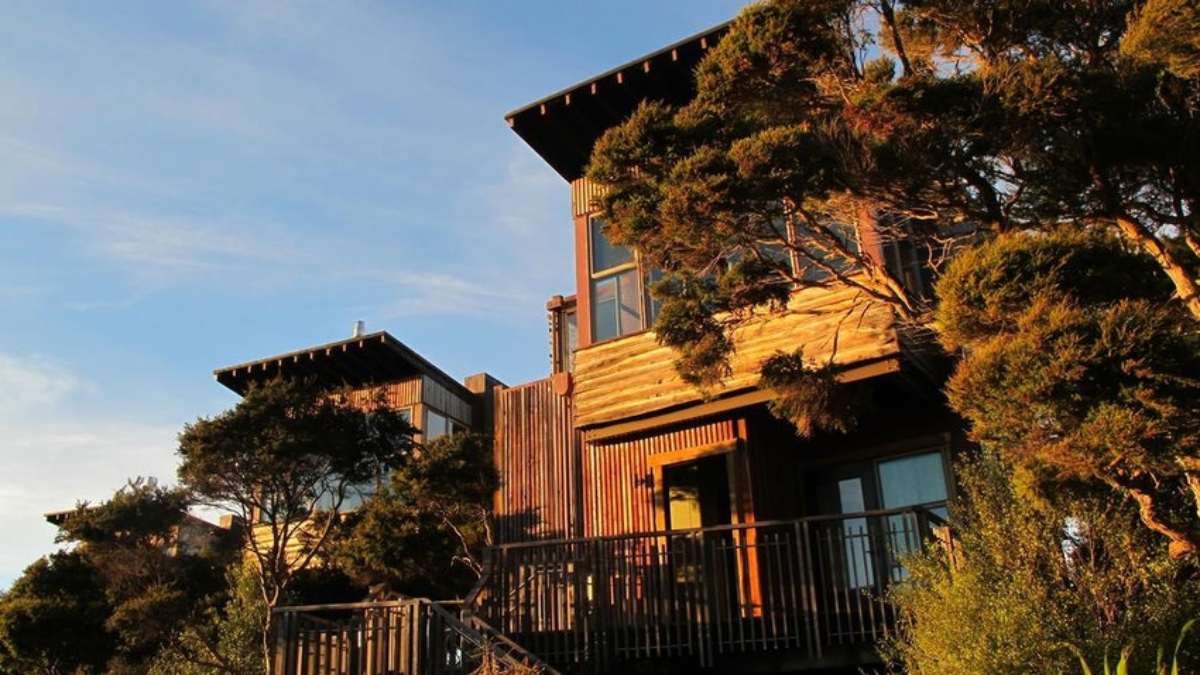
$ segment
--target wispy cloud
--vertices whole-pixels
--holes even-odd
[[[119,410],[99,419],[85,418],[79,413],[77,403],[98,393],[96,385],[63,364],[43,356],[0,352],[0,491],[0,528],[6,545],[0,547],[0,588],[4,588],[33,558],[53,549],[54,528],[41,522],[42,513],[72,507],[77,500],[100,500],[110,495],[129,478],[138,475],[156,475],[168,480],[174,478],[174,426],[151,425],[125,419]]]
[[[94,390],[93,384],[75,375],[64,366],[50,359],[39,356],[29,356],[21,357],[0,353],[0,421],[9,418],[20,418],[29,411],[56,404],[70,394]]]

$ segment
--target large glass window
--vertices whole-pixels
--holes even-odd
[[[426,424],[423,430],[426,442],[447,434],[450,430],[448,418],[440,413],[428,408],[426,411]]]
[[[463,433],[467,431],[467,427],[458,421],[443,414],[431,408],[426,408],[425,415],[425,426],[422,430],[424,436],[424,440],[427,442],[446,435],[451,434]]]
[[[937,504],[930,510],[944,518],[947,514],[945,503],[947,499],[946,483],[941,452],[931,452],[883,461],[878,464],[878,470],[882,506],[886,509],[928,504]]]
[[[590,232],[592,323],[593,340],[599,341],[632,333],[642,329],[643,286],[639,277],[637,263],[632,251],[626,247],[611,244],[603,234],[604,221],[594,218],[589,222]]]

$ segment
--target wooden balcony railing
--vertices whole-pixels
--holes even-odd
[[[270,675],[465,675],[477,673],[492,675],[557,675],[557,671],[454,603],[438,603],[421,598],[395,601],[285,607],[276,609],[275,652]]]
[[[888,587],[906,577],[902,560],[929,540],[945,523],[925,506],[902,509],[597,538],[511,544],[492,549],[489,579],[477,601],[480,615],[514,641],[561,669],[608,672],[618,661],[651,658],[689,659],[708,667],[721,655],[788,649],[817,661],[830,651],[864,649],[893,629],[895,613],[885,598]]]

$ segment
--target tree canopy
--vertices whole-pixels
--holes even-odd
[[[411,596],[434,597],[461,597],[477,581],[482,571],[481,548],[491,544],[490,505],[498,480],[491,460],[490,437],[455,433],[425,444],[392,473],[389,481],[347,523],[347,531],[335,546],[333,558],[337,565],[365,585]]]
[[[908,674],[931,675],[1080,672],[1073,648],[1098,664],[1106,654],[1114,656],[1131,647],[1131,673],[1153,673],[1157,649],[1166,647],[1168,660],[1180,630],[1200,606],[1200,583],[1189,569],[1190,562],[1169,559],[1155,536],[1139,524],[1135,506],[1125,500],[1113,500],[1107,490],[1076,483],[1070,490],[1052,489],[1027,471],[1013,468],[994,454],[986,453],[956,465],[960,491],[950,519],[956,534],[954,564],[948,566],[944,551],[935,547],[906,560],[907,581],[893,588],[892,597],[899,611],[899,631],[885,641],[884,654]],[[1184,643],[1181,662],[1194,665],[1199,654],[1194,640]]]
[[[235,407],[210,418],[202,418],[186,426],[179,437],[179,480],[200,503],[234,512],[249,525],[243,531],[242,548],[251,559],[265,609],[262,618],[263,659],[269,658],[268,638],[273,620],[270,609],[279,605],[296,579],[323,561],[321,557],[348,507],[370,492],[413,448],[413,430],[401,413],[379,400],[353,406],[347,393],[330,390],[312,381],[274,380],[251,389]]]
[[[33,562],[0,600],[0,672],[64,675],[102,672],[114,650],[114,638],[106,625],[111,610],[99,574],[79,552],[60,552]]]
[[[722,378],[733,348],[728,332],[756,305],[781,307],[794,287],[846,285],[859,289],[864,302],[887,302],[905,319],[925,317],[931,301],[912,269],[936,276],[964,236],[1030,229],[1113,227],[1130,245],[1147,253],[1193,318],[1200,318],[1194,256],[1200,253],[1200,169],[1194,160],[1200,147],[1200,69],[1195,66],[1200,14],[1188,0],[994,2],[990,0],[774,0],[748,6],[696,69],[697,96],[679,109],[648,101],[596,143],[587,176],[607,189],[599,201],[611,240],[637,248],[645,260],[665,273],[653,292],[665,302],[655,326],[661,341],[678,349],[681,374],[700,385]]]
[[[32,564],[0,603],[0,664],[7,664],[16,672],[65,673],[82,672],[143,673],[151,661],[213,597],[224,593],[223,570],[232,560],[233,549],[222,536],[194,537],[184,542],[182,529],[191,502],[184,491],[162,487],[153,480],[135,479],[107,500],[97,504],[82,503],[62,518],[56,541],[73,546]]]
[[[1152,271],[1155,262],[1104,233],[1061,230],[1045,235],[1013,234],[1002,236],[956,257],[937,287],[941,302],[937,314],[945,346],[963,351],[947,389],[951,405],[970,422],[973,436],[1014,463],[1044,474],[1105,485],[1138,503],[1144,524],[1168,538],[1175,555],[1197,555],[1200,540],[1200,408],[1200,333],[1182,305],[1171,302],[1169,287]]]

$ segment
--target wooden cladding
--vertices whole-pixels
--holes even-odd
[[[371,405],[377,397],[381,397],[388,406],[394,408],[401,408],[421,405],[430,407],[468,425],[474,424],[472,402],[461,398],[429,376],[420,376],[356,390],[351,393],[351,403],[357,405]],[[420,424],[419,416],[415,416],[416,424]]]
[[[378,396],[389,408],[401,408],[415,405],[421,401],[422,391],[422,377],[415,377],[385,384],[356,390],[351,392],[350,399],[351,404],[357,406],[373,406]]]
[[[471,402],[463,399],[453,393],[428,376],[422,376],[422,403],[469,425],[473,424]]]
[[[497,542],[505,543],[576,536],[579,433],[573,428],[570,398],[556,394],[550,378],[511,388],[497,388],[495,394],[495,465],[502,482],[494,497]]]
[[[604,195],[604,188],[590,181],[586,178],[579,178],[570,182],[572,216],[582,216],[595,212],[595,200]]]
[[[583,447],[582,482],[584,536],[591,537],[653,531],[658,529],[653,465],[655,456],[736,441],[737,437],[736,423],[732,420],[718,420],[651,434],[585,443]]]
[[[794,293],[785,313],[764,312],[735,330],[731,375],[712,394],[716,395],[750,389],[758,384],[760,366],[769,356],[802,348],[805,357],[821,363],[830,359],[841,366],[899,354],[899,344],[892,310],[884,303],[873,301],[855,288],[832,289],[806,288]],[[649,331],[579,349],[575,357],[575,425],[583,428],[616,421],[703,400],[702,392],[683,381],[674,368],[675,351],[658,343],[655,334]]]

